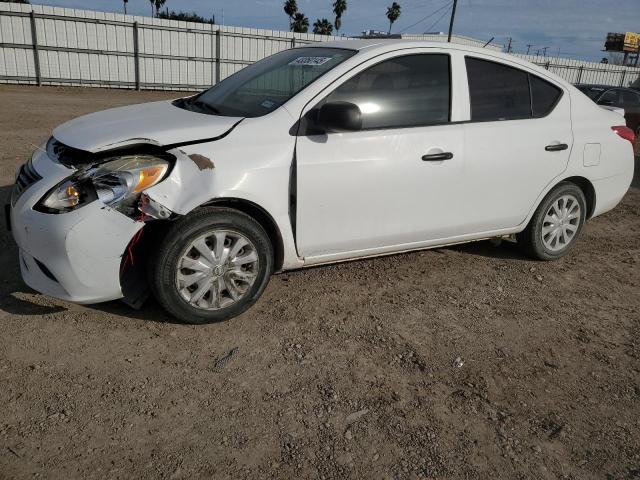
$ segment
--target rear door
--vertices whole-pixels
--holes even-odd
[[[465,60],[467,72],[471,110],[470,122],[465,125],[466,183],[469,187],[468,208],[475,213],[473,231],[480,232],[512,228],[522,223],[545,187],[566,169],[573,142],[570,96],[562,87],[535,74],[522,70],[516,66],[466,55]]]

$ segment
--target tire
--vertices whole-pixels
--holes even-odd
[[[562,182],[550,191],[537,208],[525,230],[516,236],[518,245],[525,254],[533,258],[546,261],[559,259],[568,253],[574,246],[583,228],[586,218],[586,201],[583,191],[575,184],[568,182]]]
[[[167,312],[182,322],[192,324],[203,324],[224,321],[239,315],[253,305],[262,294],[268,283],[274,267],[273,247],[263,227],[251,217],[234,209],[215,207],[204,207],[174,222],[148,264],[149,282],[154,296]]]

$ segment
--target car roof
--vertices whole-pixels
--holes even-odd
[[[572,85],[565,80],[540,66],[534,64],[528,61],[512,55],[482,48],[470,46],[465,44],[403,39],[372,38],[370,39],[338,40],[331,40],[317,43],[300,45],[295,48],[338,48],[359,51],[357,52],[365,51],[373,56],[402,49],[419,48],[429,48],[449,50],[456,50],[464,52],[475,53],[485,57],[503,60],[509,63],[522,66],[536,71],[543,76],[553,78],[556,82],[568,86]]]

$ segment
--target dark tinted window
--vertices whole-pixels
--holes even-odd
[[[333,48],[309,47],[282,51],[244,68],[198,96],[175,103],[180,107],[220,115],[246,117],[257,117],[270,113],[326,73],[356,53],[355,51]]]
[[[531,89],[532,105],[532,113],[534,118],[544,117],[549,114],[559,99],[562,93],[560,89],[552,84],[533,75],[529,75]]]
[[[590,98],[595,101],[605,90],[604,88],[600,87],[592,87],[581,85],[577,85],[576,87]]]
[[[622,97],[624,105],[627,106],[635,107],[640,106],[640,97],[635,93],[627,90],[623,90],[622,93]]]
[[[466,62],[471,104],[471,121],[480,121],[504,120],[530,118],[531,114],[531,106],[528,76],[526,72],[499,63],[466,57]]]
[[[603,94],[598,100],[598,104],[614,106],[620,106],[621,104],[619,97],[619,90],[612,89]]]
[[[364,129],[403,127],[444,123],[449,122],[450,98],[450,79],[449,56],[437,54],[423,54],[399,57],[382,62],[349,79],[326,98],[326,102],[342,101],[354,103],[359,106],[362,112]]]

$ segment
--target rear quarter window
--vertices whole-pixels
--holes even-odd
[[[529,74],[532,102],[532,116],[535,118],[539,118],[548,115],[553,109],[559,100],[562,94],[562,90],[554,85],[534,75]]]

